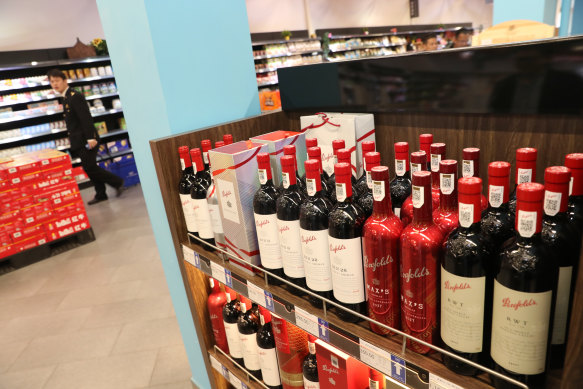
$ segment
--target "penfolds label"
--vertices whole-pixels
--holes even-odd
[[[415,172],[423,170],[422,169],[422,164],[412,163],[410,164],[411,174],[413,174]]]
[[[279,240],[279,233],[277,223],[277,218],[276,214],[263,215],[255,213],[254,214],[256,229],[262,267],[263,266],[268,269],[281,269],[283,266],[282,261],[281,250]]]
[[[413,332],[422,333],[420,337],[424,340],[431,341],[432,328],[436,326],[437,306],[437,295],[439,286],[437,283],[438,277],[424,265],[416,264],[420,262],[415,257],[408,261],[406,254],[402,253],[403,259],[401,263],[401,303],[403,323],[405,328]],[[427,258],[422,262],[433,263],[433,258]]]
[[[517,184],[528,183],[532,181],[532,169],[525,169],[519,168],[517,171]]]
[[[290,180],[289,173],[285,172],[282,172],[282,182],[283,186],[285,189],[289,188],[290,184]]]
[[[343,303],[353,304],[363,302],[365,298],[364,278],[362,256],[361,238],[343,239],[334,238],[329,235],[329,249],[332,275],[333,291],[334,297]]]
[[[206,198],[202,199],[192,199],[193,203],[194,211],[199,235],[201,239],[210,239],[214,238],[214,234],[210,215]]]
[[[420,208],[423,206],[424,202],[424,187],[420,186],[414,186],[413,184],[412,188],[412,192],[411,196],[413,205],[416,208]]]
[[[310,196],[314,196],[317,192],[316,180],[312,178],[306,178],[306,186],[307,194]]]
[[[463,227],[468,228],[473,224],[474,220],[474,204],[465,204],[460,202],[458,208],[458,214],[459,224]]]
[[[240,334],[241,343],[242,347],[245,368],[252,371],[256,371],[261,369],[257,344],[256,341],[256,333],[248,334]]]
[[[439,189],[442,191],[440,192],[447,195],[453,193],[453,190],[455,186],[455,182],[453,176],[453,174],[449,174],[441,173],[439,176]]]
[[[406,165],[407,161],[405,160],[403,160],[395,159],[395,171],[397,176],[403,176],[406,172]]]
[[[346,200],[346,184],[342,183],[336,183],[336,197],[338,202],[342,202]]]
[[[464,178],[467,177],[473,177],[474,175],[474,161],[472,160],[463,160],[462,163],[462,175]]]
[[[229,349],[229,354],[234,358],[242,358],[243,356],[241,342],[238,330],[236,323],[228,323],[224,321],[224,323],[227,340],[228,345]]]
[[[331,145],[327,145],[321,144],[323,145],[320,145],[322,155],[321,155],[323,167],[324,170],[330,175],[334,173],[334,167],[335,161],[333,153],[333,149]]]
[[[439,164],[441,161],[441,154],[431,154],[430,158],[431,166],[431,171],[434,172],[438,172],[439,170]]]
[[[372,189],[373,195],[373,199],[376,201],[382,201],[385,197],[385,182],[383,181],[373,181],[373,185]]]
[[[320,389],[320,385],[319,382],[315,382],[308,380],[305,376],[303,379],[304,385],[304,389]]]
[[[196,222],[192,200],[189,194],[180,194],[180,198],[187,229],[190,232],[196,232],[198,231]]]
[[[565,343],[565,339],[567,327],[567,319],[570,300],[570,290],[572,279],[573,266],[565,266],[559,268],[559,273],[557,294],[553,322],[553,329],[552,333],[551,344],[561,344]]]
[[[212,226],[213,230],[215,234],[222,234],[224,233],[218,204],[216,204],[208,203],[209,214],[210,214]]]
[[[238,203],[236,198],[234,185],[232,182],[221,179],[216,179],[216,185],[218,189],[219,197],[221,203],[221,207],[223,212],[223,217],[235,223],[240,224],[239,214]]]
[[[494,289],[491,346],[491,355],[495,362],[504,368],[514,373],[532,375],[543,373],[545,369],[545,365],[552,297],[552,291],[532,293],[517,291],[507,287],[495,280]]]
[[[394,257],[389,254],[379,257],[369,258],[365,253],[364,258],[364,265],[366,273],[366,292],[371,318],[373,313],[379,314],[384,314],[394,308],[391,303],[393,300],[393,294],[398,290],[399,286],[392,283],[393,278],[390,273],[392,265],[395,261]]]
[[[483,348],[484,313],[486,277],[462,277],[449,272],[442,267],[441,272],[441,337],[446,344],[458,352],[473,353],[481,352]]]
[[[265,349],[257,346],[258,349],[260,366],[264,383],[269,386],[277,386],[281,385],[281,381],[279,371],[278,361],[275,348]]]
[[[545,190],[544,199],[544,210],[545,214],[551,216],[555,216],[560,210],[561,200],[562,194],[559,192],[552,192],[548,190]]]
[[[299,220],[288,221],[277,219],[277,225],[279,232],[279,240],[282,258],[285,258],[283,265],[284,273],[288,276],[294,278],[301,278],[305,277],[304,265],[302,257],[300,235],[300,225]]]
[[[518,221],[517,219],[518,229],[519,234],[523,237],[529,237],[533,236],[536,231],[537,223],[537,212],[535,211],[532,212],[528,211],[518,210]]]
[[[407,272],[403,272],[402,271],[401,276],[404,282],[408,283],[413,279],[419,279],[431,275],[430,271],[425,267],[420,267],[422,268],[417,268],[414,270],[409,268]]]
[[[504,186],[501,186],[489,185],[489,201],[490,205],[494,208],[498,208],[499,207],[503,204],[504,196]]]
[[[267,183],[267,173],[266,169],[258,169],[258,177],[261,185],[263,185]]]
[[[300,228],[301,247],[307,285],[311,290],[320,291],[327,291],[332,290],[332,281],[330,261],[328,246],[329,242],[328,235],[328,230],[312,231]]]

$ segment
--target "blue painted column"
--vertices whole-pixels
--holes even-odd
[[[555,16],[557,0],[494,0],[493,15],[493,25],[508,21],[517,20],[531,20],[551,25],[555,25]]]
[[[200,349],[175,253],[149,146],[149,140],[172,135],[258,114],[260,110],[245,1],[214,2],[183,0],[156,1],[152,0],[96,0],[99,10],[111,58],[149,214],[163,266],[193,374],[193,381],[200,388],[210,388],[210,383],[203,365],[203,355]],[[175,154],[167,158],[178,158]]]
[[[569,35],[578,35],[583,34],[583,0],[575,0],[573,6],[571,21],[570,25],[571,29]]]

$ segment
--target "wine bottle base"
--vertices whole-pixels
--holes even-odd
[[[262,380],[262,374],[261,370],[251,370],[247,369],[248,372],[256,378],[260,380]]]
[[[514,379],[527,385],[531,389],[541,389],[545,388],[546,377],[545,373],[534,375],[530,375],[516,374],[509,371],[495,364],[494,370],[509,377]],[[496,389],[515,389],[520,387],[512,384],[507,381],[497,377],[491,376],[492,383],[493,383]]]
[[[323,301],[320,299],[309,294],[308,299],[308,300],[311,305],[316,308],[322,309],[323,307]],[[309,289],[313,292],[322,297],[330,300],[334,300],[332,295],[332,291],[316,291]]]
[[[267,282],[271,285],[281,286],[284,282],[268,274],[267,275]],[[264,267],[265,270],[281,278],[285,278],[285,276],[282,268],[276,269],[271,269]]]
[[[361,319],[357,316],[353,314],[346,310],[340,308],[336,308],[336,313],[339,318],[344,321],[352,323],[358,323]],[[348,309],[352,310],[363,315],[367,314],[366,306],[366,302],[355,304],[346,304],[339,302],[342,304]]]
[[[285,279],[297,286],[302,288],[307,289],[305,278],[295,278],[285,275]],[[289,292],[297,296],[303,296],[304,292],[299,289],[289,285],[287,285]]]
[[[475,368],[469,365],[454,358],[452,358],[446,355],[442,355],[442,360],[445,366],[452,371],[458,374],[468,376],[472,376],[476,375],[479,371]],[[463,354],[459,356],[469,359],[477,363],[481,363],[479,361],[475,361],[472,357]],[[453,350],[447,349],[451,352]]]
[[[549,352],[549,367],[552,369],[559,369],[563,367],[564,363],[565,356],[566,350],[566,344],[559,344],[557,345],[551,345]]]
[[[234,361],[241,366],[244,367],[244,358],[236,358],[232,356],[230,356],[233,361]]]

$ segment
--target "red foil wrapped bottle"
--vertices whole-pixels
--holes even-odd
[[[410,163],[411,167],[410,171],[411,175],[416,172],[426,170],[427,162],[427,156],[428,154],[424,151],[420,151],[411,153],[411,161]],[[403,204],[400,216],[404,227],[408,225],[412,221],[413,211],[412,197],[409,195]]]
[[[211,325],[216,345],[227,354],[229,353],[229,349],[222,315],[223,308],[227,301],[225,293],[220,288],[219,282],[212,278],[209,278],[210,288],[211,286],[211,292],[208,297],[207,304],[211,321]]]
[[[458,210],[457,187],[457,161],[453,160],[442,160],[440,163],[439,186],[441,194],[440,197],[440,204],[438,208],[434,210],[433,215],[434,223],[442,229],[445,237],[454,229],[458,226]]]
[[[272,324],[280,370],[281,383],[284,389],[303,389],[304,385],[303,376],[303,362],[308,353],[308,334],[296,326],[284,320],[272,313]]]
[[[426,168],[425,168],[421,170],[426,170],[430,171],[431,169],[429,155],[430,157],[430,147],[433,142],[433,134],[425,133],[427,134],[420,134],[419,139],[419,149],[420,151],[424,151],[427,157],[426,164]]]
[[[369,187],[368,182],[370,180],[367,175],[367,171],[369,173],[372,167],[367,167],[366,154],[370,152],[375,152],[375,141],[362,141],[362,162],[363,172],[362,176],[358,178],[356,186],[357,186],[358,191],[362,193],[366,193]]]
[[[233,138],[232,134],[224,134],[223,137],[224,145],[228,145],[233,143]]]
[[[412,188],[412,198],[414,209],[412,222],[404,229],[400,239],[401,259],[401,310],[403,331],[426,342],[434,344],[439,338],[438,314],[439,310],[439,291],[440,281],[439,277],[440,255],[443,238],[443,231],[433,222],[432,213],[431,180],[431,172],[421,171],[413,173]],[[414,351],[425,354],[430,352],[430,348],[408,340],[407,345]]]
[[[433,208],[434,210],[439,207],[440,189],[440,162],[446,159],[446,147],[445,143],[433,143],[430,147],[430,162],[432,177],[432,194]]]
[[[400,329],[400,299],[399,246],[400,236],[403,228],[400,220],[392,211],[389,186],[389,169],[385,166],[378,166],[371,169],[373,192],[373,213],[367,220],[363,228],[363,246],[366,295],[369,317],[393,328]],[[387,334],[391,331],[370,322],[371,330],[382,335]]]
[[[463,148],[462,173],[462,177],[475,177],[480,178],[480,148],[469,147],[471,148]],[[486,197],[482,194],[481,199],[481,207],[482,211],[488,208],[488,201]]]
[[[536,171],[537,149],[533,148],[520,148],[516,150],[516,160],[515,183],[514,191],[510,194],[509,205],[510,211],[514,216],[516,212],[517,194],[517,186],[523,183],[535,182],[536,177]]]

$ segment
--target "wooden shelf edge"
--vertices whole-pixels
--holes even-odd
[[[239,368],[228,358],[219,352],[218,352],[213,349],[208,350],[209,358],[211,362],[211,366],[237,389],[244,389],[248,388],[253,389],[266,389],[254,380],[248,377],[248,375],[246,371]],[[212,361],[214,357],[215,361]]]

